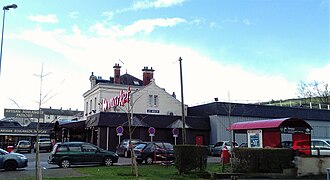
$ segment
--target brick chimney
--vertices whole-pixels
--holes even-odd
[[[147,66],[142,69],[143,73],[143,86],[145,86],[149,84],[151,80],[152,78],[153,80],[153,73],[154,71],[151,66],[150,70]]]
[[[114,67],[113,65],[114,71],[114,84],[120,84],[120,70],[121,66],[118,64],[116,62]]]

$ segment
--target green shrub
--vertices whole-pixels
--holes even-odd
[[[203,171],[205,170],[207,166],[208,148],[207,146],[187,145],[176,145],[175,147],[174,145],[175,155],[175,166],[177,170],[178,170],[180,174],[190,172],[188,171],[194,170]]]
[[[263,173],[282,173],[284,169],[291,167],[291,158],[292,152],[290,149],[280,148],[234,148],[233,152],[235,156],[235,160],[233,162],[233,172],[248,173],[260,172]]]

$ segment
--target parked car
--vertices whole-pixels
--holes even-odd
[[[89,143],[83,142],[66,142],[62,143],[56,143],[48,158],[48,164],[57,164],[59,167],[66,168],[70,167],[72,165],[99,164],[109,166],[114,164],[118,162],[118,155],[114,152],[105,150],[95,145]]]
[[[23,152],[27,152],[31,153],[31,147],[32,149],[30,141],[24,140],[20,140],[17,144],[15,150],[16,148],[16,152],[18,153]]]
[[[211,152],[212,156],[221,156],[222,150],[223,148],[227,148],[230,152],[231,148],[231,144],[230,141],[220,141],[218,142],[212,147],[212,151]],[[238,144],[235,142],[233,142],[234,146],[237,147],[238,147]]]
[[[294,156],[307,155],[311,155],[311,143],[307,140],[297,140],[295,141],[294,141],[291,148],[292,148]]]
[[[45,151],[50,152],[52,150],[53,146],[51,140],[48,138],[40,138],[38,143],[39,145],[39,151]],[[36,152],[36,142],[34,145],[34,152]]]
[[[294,155],[330,155],[330,139],[311,139],[310,143],[308,140],[302,140],[294,141],[292,146],[293,152],[294,150]]]
[[[131,153],[131,149],[129,147],[129,139],[126,139],[122,140],[120,144],[117,147],[117,148],[116,152],[119,156],[130,157]],[[131,148],[133,148],[137,145],[143,141],[139,139],[133,139],[132,138],[131,143],[133,147]]]
[[[238,147],[240,148],[244,148],[248,147],[248,144],[246,143],[241,143]]]
[[[311,139],[312,155],[330,155],[330,139]]]
[[[134,148],[134,150],[136,158],[137,163],[141,164],[141,163],[145,162],[147,164],[152,164],[156,161],[172,162],[175,160],[174,153],[174,149],[172,144],[165,142],[146,142],[148,143],[143,144],[145,143],[140,144]]]
[[[4,169],[8,171],[12,171],[17,169],[18,168],[24,168],[28,166],[28,160],[23,154],[15,153],[10,153],[0,148],[0,169]]]

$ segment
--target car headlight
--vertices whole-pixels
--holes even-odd
[[[19,155],[18,157],[23,160],[27,158],[23,155]]]

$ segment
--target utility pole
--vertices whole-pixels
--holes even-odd
[[[180,74],[181,90],[181,97],[182,113],[182,126],[183,124],[182,131],[182,144],[185,144],[186,142],[186,132],[185,125],[186,127],[185,118],[184,102],[183,89],[183,84],[182,69],[182,59],[180,56],[179,60],[180,64]]]

